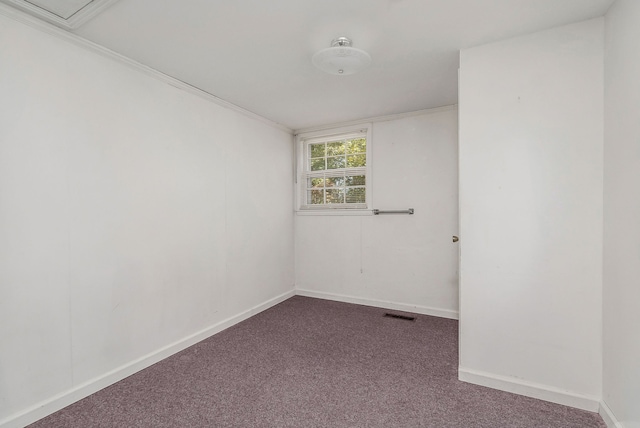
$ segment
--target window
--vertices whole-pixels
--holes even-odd
[[[370,182],[369,165],[370,141],[367,127],[342,133],[332,133],[328,135],[303,136],[299,138],[299,158],[298,162],[300,174],[298,179],[299,197],[299,209],[306,210],[367,209],[370,203]]]

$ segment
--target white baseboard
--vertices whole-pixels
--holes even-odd
[[[0,428],[21,428],[59,410],[131,375],[193,345],[203,340],[286,300],[295,295],[295,291],[291,290],[253,307],[239,314],[221,321],[211,326],[186,337],[91,380],[76,386],[34,406],[0,421]]]
[[[538,399],[593,412],[598,412],[600,405],[600,398],[578,394],[546,385],[538,384],[515,378],[497,375],[490,373],[467,369],[459,366],[458,375],[459,380],[470,383],[495,389]]]
[[[601,400],[599,408],[599,413],[605,422],[608,428],[626,428],[622,423],[618,421],[614,414],[607,404]]]
[[[296,289],[296,295],[304,296],[355,304],[363,305],[407,312],[458,320],[458,311],[434,308],[424,306],[379,300],[329,293],[315,291],[303,289]]]

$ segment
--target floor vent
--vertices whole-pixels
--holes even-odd
[[[402,315],[398,314],[386,313],[385,312],[384,317],[388,317],[398,319],[409,321],[415,321],[416,318],[411,316]]]

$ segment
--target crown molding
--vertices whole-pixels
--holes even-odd
[[[302,134],[311,132],[320,131],[341,127],[350,126],[395,120],[399,119],[427,114],[432,114],[447,111],[457,110],[457,104],[419,110],[403,113],[366,118],[350,121],[304,128],[294,130],[294,135]]]
[[[81,37],[5,4],[0,2],[0,15],[21,23],[38,30],[42,31],[59,39],[68,42],[92,52],[125,65],[134,70],[179,89],[231,110],[285,132],[289,134],[294,134],[292,129],[236,105],[199,88],[140,63],[130,58]]]

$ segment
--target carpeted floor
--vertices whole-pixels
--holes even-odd
[[[454,427],[521,428],[528,427],[607,428],[597,414],[460,382],[457,378],[457,321],[420,315],[413,321],[383,317],[387,310],[296,296],[282,303],[33,424],[31,428],[52,427],[297,427]]]

